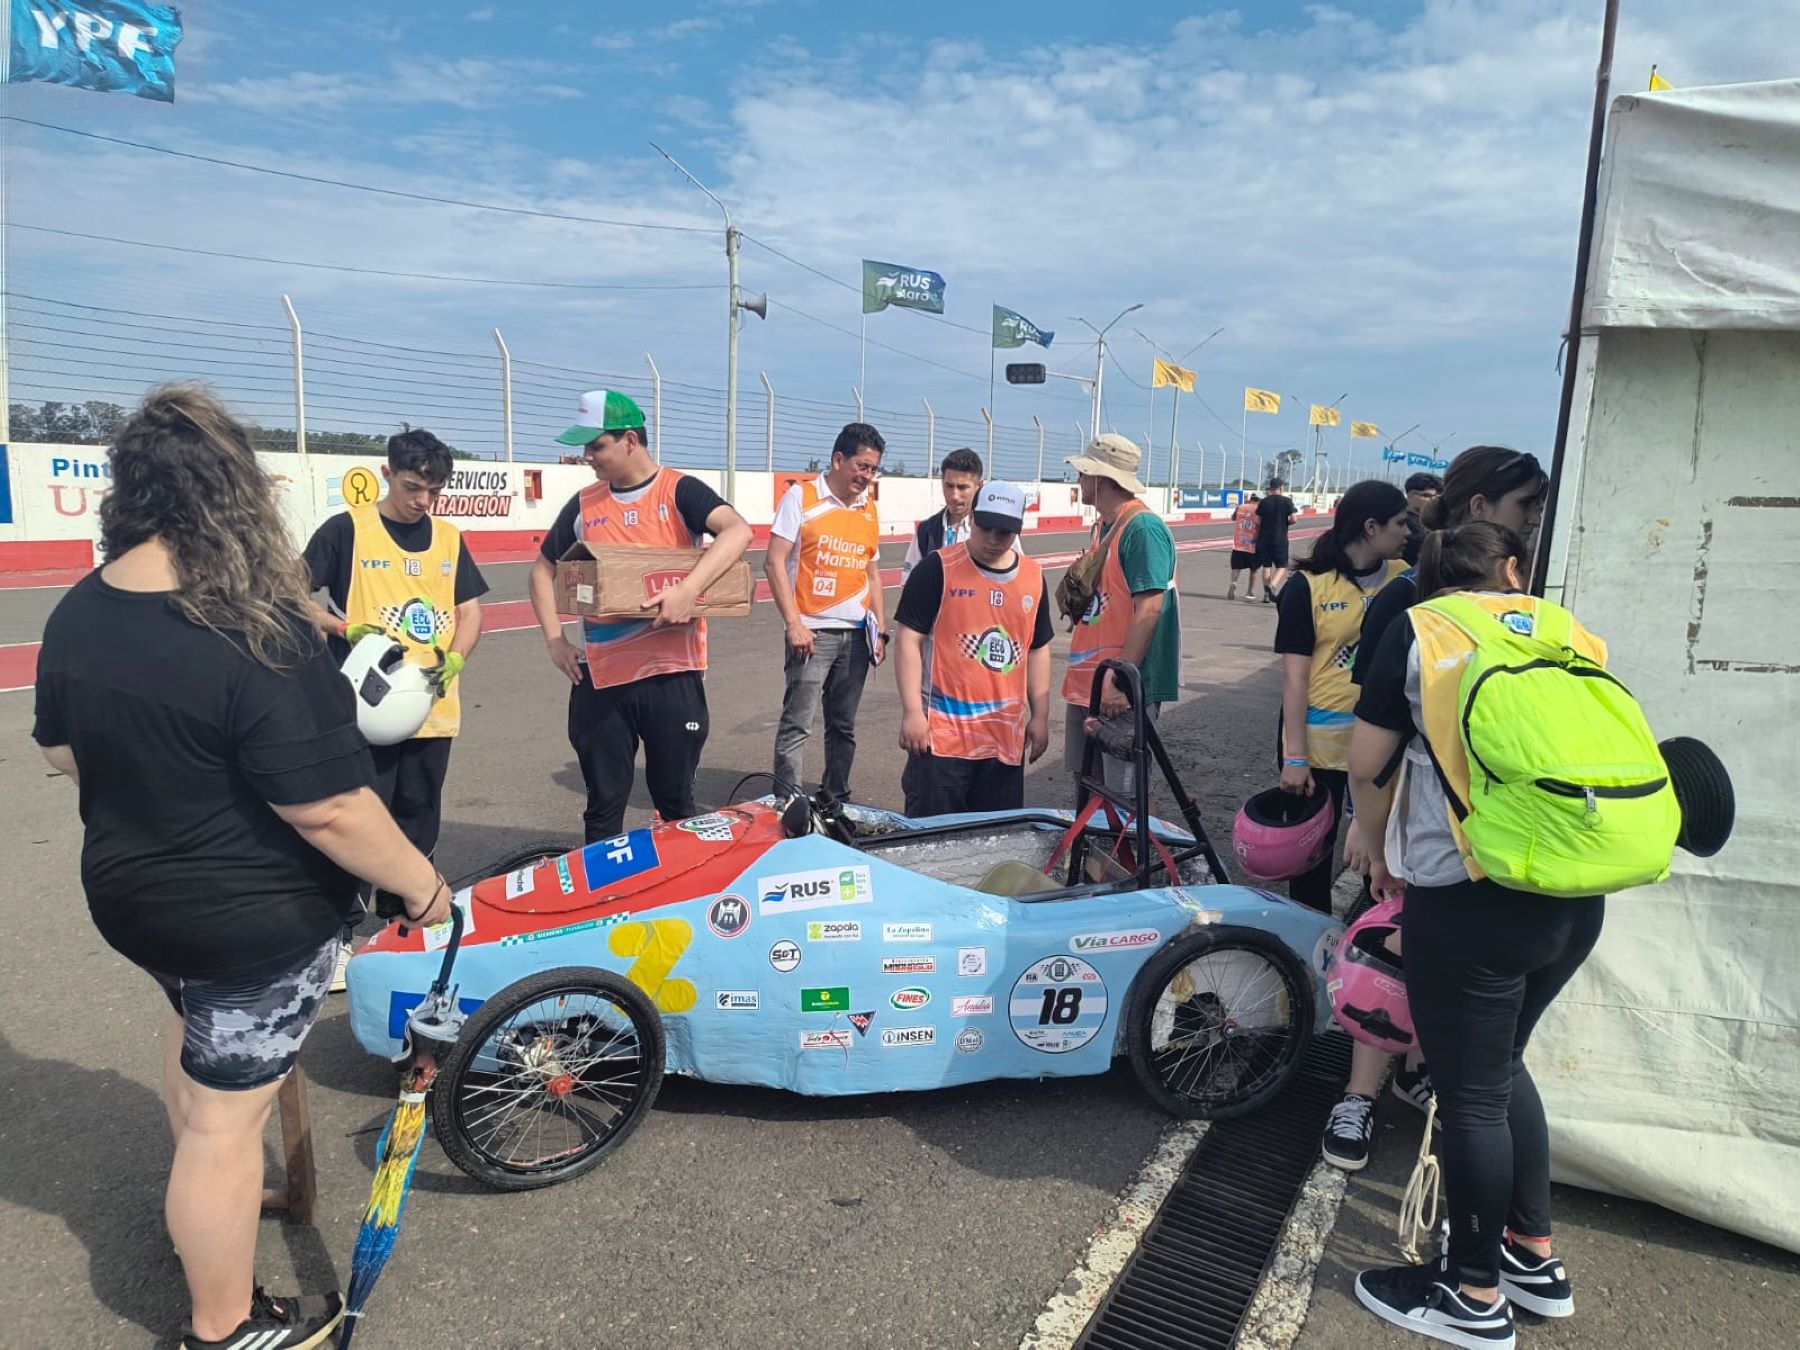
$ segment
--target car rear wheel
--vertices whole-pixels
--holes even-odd
[[[433,1118],[439,1142],[454,1163],[471,1176],[503,1190],[532,1190],[571,1179],[596,1167],[628,1138],[651,1108],[664,1074],[665,1039],[660,1016],[638,987],[611,972],[571,966],[538,973],[499,991],[471,1016],[445,1060],[433,1090]]]
[[[1271,934],[1241,926],[1190,930],[1153,956],[1134,982],[1127,1027],[1127,1047],[1133,1069],[1148,1094],[1169,1113],[1190,1118],[1223,1119],[1251,1112],[1277,1094],[1296,1070],[1314,1026],[1314,983],[1298,956]]]
[[[580,846],[577,842],[568,840],[545,839],[531,841],[512,849],[470,870],[452,882],[453,889],[459,889],[489,878],[506,874],[559,857]]]

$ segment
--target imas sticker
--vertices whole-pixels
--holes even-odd
[[[715,1006],[717,1010],[724,1011],[759,1010],[760,1002],[759,991],[749,990],[718,990],[715,996]]]
[[[788,973],[798,968],[802,958],[801,950],[798,944],[788,939],[782,939],[773,944],[769,951],[769,962],[777,972]]]
[[[1042,959],[1028,968],[1013,986],[1008,1005],[1009,1020],[1016,1037],[1031,1049],[1046,1053],[1066,1053],[1086,1045],[1098,1033],[1106,1017],[1108,1001],[1106,987],[1099,973],[1085,961],[1074,956],[1058,955]]]
[[[896,1047],[927,1046],[935,1044],[935,1026],[887,1028],[880,1032],[880,1042],[883,1047]]]
[[[717,898],[709,907],[707,913],[707,923],[710,931],[720,938],[728,939],[735,938],[747,929],[751,920],[750,906],[743,897],[733,894],[725,894]]]
[[[870,870],[866,864],[844,868],[826,868],[759,878],[757,884],[760,915],[770,916],[826,907],[872,902],[873,898]]]

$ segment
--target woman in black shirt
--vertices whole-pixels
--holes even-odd
[[[40,655],[34,735],[49,763],[77,783],[83,829],[82,880],[93,920],[107,942],[159,982],[174,1010],[162,1081],[176,1149],[165,1202],[168,1229],[182,1260],[193,1307],[184,1347],[255,1343],[263,1350],[321,1345],[342,1314],[338,1300],[272,1299],[255,1286],[253,1263],[262,1181],[262,1133],[275,1095],[321,1007],[357,876],[396,892],[416,923],[448,917],[448,890],[428,860],[407,842],[371,790],[371,764],[356,726],[351,688],[326,655],[312,626],[306,574],[282,527],[272,480],[257,463],[244,430],[215,399],[193,386],[153,390],[111,448],[112,486],[100,509],[103,567],[72,588],[49,618]]]

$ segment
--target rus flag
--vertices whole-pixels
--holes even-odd
[[[1172,385],[1182,392],[1194,393],[1195,372],[1172,363],[1153,358],[1153,370],[1152,389]]]
[[[1017,348],[1030,341],[1048,349],[1055,337],[1052,331],[1042,330],[1019,313],[995,304],[993,308],[992,327],[992,346],[997,349]]]
[[[1269,413],[1280,413],[1281,397],[1277,392],[1247,387],[1244,391],[1244,410],[1248,412]]]
[[[11,8],[10,82],[43,81],[100,92],[124,92],[159,101],[174,102],[174,51],[183,34],[179,12],[172,7],[131,0],[4,0]]]
[[[878,312],[890,306],[909,308],[942,314],[945,307],[945,279],[935,272],[879,262],[863,260],[862,312],[866,314]]]
[[[1370,422],[1352,421],[1350,428],[1350,435],[1356,438],[1378,438],[1380,434],[1377,424]]]
[[[1341,425],[1341,414],[1336,408],[1320,405],[1310,405],[1309,424],[1315,426],[1335,427]]]

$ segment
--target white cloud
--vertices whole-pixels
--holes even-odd
[[[489,109],[497,105],[584,98],[583,90],[562,81],[569,73],[561,67],[537,60],[468,58],[444,60],[395,59],[383,72],[291,72],[286,74],[249,76],[200,86],[182,94],[190,102],[223,104],[254,112],[286,116],[361,109],[371,105],[436,105],[467,109]]]
[[[492,21],[496,16],[496,11],[491,7],[483,7],[469,10],[464,18],[470,22],[485,22]]]

